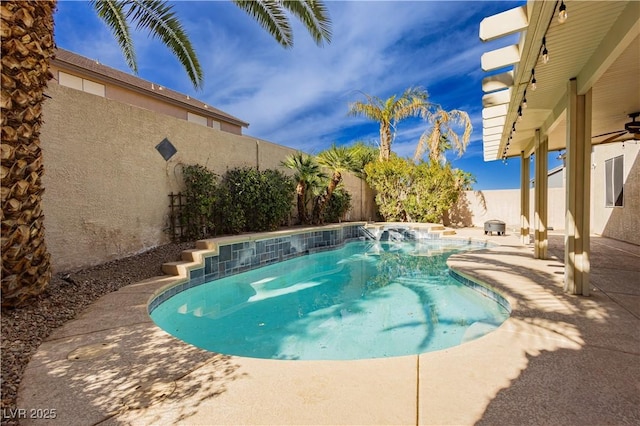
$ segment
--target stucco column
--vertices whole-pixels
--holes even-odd
[[[521,153],[521,168],[520,213],[520,219],[521,225],[520,230],[521,242],[524,244],[529,244],[530,240],[529,216],[530,204],[529,200],[530,194],[529,187],[530,189],[530,169],[529,165],[530,161],[528,157],[525,157],[524,150]]]
[[[535,130],[535,202],[534,209],[535,221],[534,225],[535,229],[534,235],[535,239],[534,244],[534,258],[539,259],[547,259],[547,250],[548,246],[547,233],[547,213],[548,195],[547,191],[548,183],[548,138],[541,138],[540,129]]]
[[[591,89],[584,95],[578,95],[575,77],[568,82],[567,122],[566,178],[565,250],[565,266],[564,289],[567,293],[589,296],[590,254],[590,211],[591,149],[591,118],[592,108]]]

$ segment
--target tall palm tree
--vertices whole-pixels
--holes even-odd
[[[444,111],[441,107],[437,107],[435,111],[429,111],[426,116],[427,120],[434,124],[431,128],[424,132],[419,141],[414,156],[414,161],[419,161],[427,151],[430,159],[441,162],[445,159],[444,155],[447,150],[454,149],[460,157],[464,153],[468,145],[472,130],[471,120],[466,112],[459,110]],[[461,137],[455,130],[460,127],[465,128]]]
[[[313,156],[300,152],[287,156],[281,165],[294,171],[294,178],[297,183],[296,188],[298,219],[301,224],[309,224],[309,217],[307,209],[307,197],[308,191],[314,188],[320,180],[327,178],[327,175],[321,170],[320,166]]]
[[[367,98],[366,102],[358,101],[351,103],[349,107],[349,115],[354,116],[363,116],[380,123],[380,147],[379,160],[389,160],[391,152],[391,145],[395,136],[397,123],[409,117],[416,116],[425,115],[429,104],[427,100],[428,96],[427,92],[419,87],[406,89],[400,97],[394,95],[384,100],[380,98],[366,94],[362,94]]]
[[[325,209],[333,193],[342,180],[342,173],[356,170],[358,166],[351,149],[343,146],[339,147],[334,144],[330,148],[318,154],[317,159],[319,164],[327,168],[331,171],[331,177],[326,188],[315,200],[313,211],[313,220],[314,224],[319,224],[323,221],[322,217]]]
[[[50,256],[45,245],[42,204],[43,187],[41,180],[44,169],[40,145],[40,133],[44,92],[52,75],[49,69],[55,50],[53,17],[57,0],[26,1],[22,0],[3,0],[0,5],[1,67],[2,87],[0,101],[2,120],[1,170],[2,238],[2,306],[17,306],[43,291],[51,277]],[[182,64],[196,89],[202,85],[202,72],[197,58],[188,38],[167,2],[162,0],[90,0],[91,4],[99,16],[113,32],[130,67],[135,71],[136,63],[129,27],[131,21],[139,28],[147,30],[169,47]],[[236,5],[252,14],[285,47],[292,46],[292,35],[284,9],[289,11],[303,22],[319,45],[323,40],[330,41],[330,21],[323,3],[318,0],[289,1],[281,0],[263,0],[252,2],[235,1]]]

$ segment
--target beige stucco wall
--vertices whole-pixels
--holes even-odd
[[[451,219],[451,224],[457,226],[475,226],[482,227],[485,221],[496,219],[505,222],[508,230],[520,229],[520,189],[511,189],[509,190],[466,191],[461,198],[453,212]],[[564,229],[565,193],[563,188],[548,188],[547,226],[554,229]],[[529,217],[531,230],[533,228],[535,189],[530,188],[530,210]]]
[[[591,220],[592,232],[601,235],[630,242],[636,244],[640,244],[640,144],[627,142],[624,146],[620,143],[616,143],[594,147],[592,154],[591,187]],[[605,161],[620,155],[624,155],[624,207],[605,207]]]
[[[167,225],[169,193],[181,190],[180,164],[202,164],[222,175],[228,168],[259,165],[260,169],[277,168],[284,157],[296,150],[246,136],[231,134],[179,119],[61,86],[52,82],[46,93],[52,98],[46,101],[41,139],[46,170],[43,180],[46,189],[43,198],[47,245],[51,253],[55,271],[61,271],[96,264],[140,252],[168,241],[168,236],[163,230]],[[360,208],[371,201],[361,201],[361,192],[369,198],[371,192],[365,184],[360,192],[359,179],[346,175],[345,180],[352,195],[354,208],[350,216],[351,221],[369,217]],[[177,153],[167,163],[154,147],[167,137],[177,149]]]

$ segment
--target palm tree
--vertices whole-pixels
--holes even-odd
[[[430,160],[434,160],[439,162],[445,159],[444,155],[447,150],[454,149],[460,157],[464,153],[469,142],[472,130],[471,120],[466,112],[459,110],[444,111],[441,107],[437,107],[434,113],[430,111],[427,114],[427,120],[433,123],[433,127],[424,132],[419,141],[414,156],[414,161],[419,161],[428,150]],[[455,128],[461,126],[464,128],[463,136],[459,136]]]
[[[427,110],[428,104],[427,100],[428,96],[427,92],[421,88],[409,88],[398,98],[395,94],[386,100],[373,96],[363,94],[367,100],[366,102],[358,101],[350,104],[349,115],[354,116],[363,116],[372,120],[380,122],[380,147],[379,160],[389,160],[391,152],[391,147],[395,134],[397,123],[406,118],[414,116],[425,115]]]
[[[297,183],[296,188],[298,219],[301,224],[309,224],[309,216],[307,210],[307,195],[309,191],[318,186],[319,181],[328,177],[321,169],[315,158],[307,154],[300,152],[287,156],[281,165],[294,171],[294,178]]]
[[[43,186],[41,180],[44,170],[40,144],[44,92],[51,77],[50,62],[55,53],[53,14],[58,0],[25,1],[21,0],[3,0],[0,6],[1,61],[2,87],[0,102],[2,120],[1,135],[2,225],[2,306],[18,306],[30,297],[41,293],[49,282],[51,275],[50,256],[45,245],[42,204]],[[196,89],[202,85],[202,72],[196,55],[184,31],[167,2],[160,0],[90,0],[99,16],[113,32],[130,67],[135,71],[136,63],[129,27],[130,22],[136,23],[137,28],[146,29],[170,48],[181,63]],[[240,8],[251,13],[285,47],[292,46],[292,34],[284,8],[302,21],[319,45],[323,40],[330,41],[330,21],[323,3],[318,0],[286,1],[281,0],[250,2],[234,1]]]
[[[250,15],[284,47],[289,48],[293,46],[293,33],[285,9],[300,20],[307,29],[317,45],[322,45],[324,41],[331,42],[331,22],[326,8],[321,0],[298,0],[292,1],[288,0],[232,0],[236,5]]]
[[[352,151],[352,155],[355,163],[355,167],[353,172],[359,179],[365,179],[366,175],[364,170],[366,165],[372,162],[374,162],[379,155],[378,149],[373,145],[367,144],[361,141],[360,140],[347,148]]]
[[[334,144],[330,148],[318,154],[317,158],[319,164],[327,168],[331,171],[331,177],[326,188],[315,200],[313,211],[313,224],[321,224],[323,220],[323,213],[333,193],[342,180],[342,173],[357,170],[357,165],[352,150],[346,147],[339,147]]]

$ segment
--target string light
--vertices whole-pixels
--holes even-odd
[[[532,69],[531,76],[532,74],[531,86],[531,88],[534,92],[537,88],[537,81],[535,77],[535,69]]]
[[[561,24],[565,23],[568,17],[568,14],[566,10],[566,5],[565,5],[563,0],[562,0],[559,9],[558,18],[558,22]]]
[[[521,106],[524,111],[525,108],[526,110],[528,106],[526,96],[526,90],[524,91],[523,100]]]
[[[521,105],[518,109],[518,121],[521,122],[523,118],[522,107]]]
[[[546,46],[546,37],[543,37],[542,41],[543,45],[542,56],[542,60],[543,64],[547,64],[549,61],[549,54],[548,50]]]

